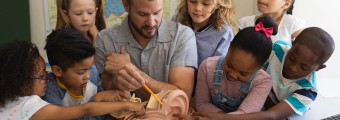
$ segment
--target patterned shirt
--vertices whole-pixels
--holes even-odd
[[[38,96],[37,95],[34,95],[30,96],[19,97],[17,100],[18,101],[13,101],[9,103],[8,103],[4,106],[6,107],[0,108],[0,119],[3,120],[28,120],[39,110],[45,106],[49,104],[43,100]]]
[[[281,101],[286,101],[295,112],[297,114],[302,115],[307,110],[309,105],[314,101],[317,95],[317,89],[315,76],[315,72],[305,77],[293,80],[291,79],[284,78],[282,74],[283,64],[287,53],[291,46],[292,45],[284,41],[279,40],[273,44],[273,48],[272,57],[269,59],[267,64],[264,65],[268,68],[265,70],[269,73],[272,78],[273,82],[273,90],[271,94],[276,97],[271,97],[271,98],[273,102],[277,103]]]

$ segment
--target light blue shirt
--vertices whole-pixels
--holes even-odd
[[[197,47],[198,57],[198,64],[199,66],[202,62],[204,60],[209,57],[214,56],[224,56],[226,55],[229,48],[231,42],[234,36],[233,32],[231,28],[228,24],[225,24],[224,27],[219,30],[215,29],[215,28],[212,23],[211,25],[206,28],[206,29],[199,32],[197,31],[195,31]]]

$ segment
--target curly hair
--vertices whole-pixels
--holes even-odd
[[[235,34],[237,30],[235,19],[235,6],[233,0],[211,0],[215,3],[219,5],[219,6],[214,12],[210,18],[210,21],[214,21],[213,25],[215,29],[219,30],[223,28],[226,22],[227,22],[233,30]],[[178,6],[177,11],[178,13],[176,18],[178,22],[179,22],[185,25],[190,26],[191,18],[188,11],[188,1],[186,0],[181,0],[180,4]]]
[[[0,107],[4,107],[8,101],[14,101],[17,97],[22,96],[30,95],[33,91],[34,79],[31,78],[34,73],[36,68],[37,63],[37,59],[40,55],[38,49],[35,45],[30,42],[26,41],[15,41],[13,42],[4,44],[0,46],[0,74]]]

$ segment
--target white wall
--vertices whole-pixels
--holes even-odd
[[[340,76],[339,72],[336,68],[340,66],[340,62],[336,62],[336,61],[340,61],[340,47],[340,43],[338,40],[340,39],[340,35],[338,31],[339,31],[340,27],[340,7],[339,9],[340,1],[338,0],[296,0],[296,7],[294,8],[293,15],[303,18],[306,20],[307,26],[314,26],[319,27],[327,31],[333,38],[335,42],[336,49],[329,61],[326,63],[327,67],[327,68],[318,72],[318,76],[321,78],[333,78],[339,80],[340,80]]]
[[[32,42],[36,44],[38,46],[40,53],[45,60],[47,60],[47,58],[45,50],[43,50],[43,48],[45,45],[45,40],[47,35],[46,35],[44,9],[44,0],[29,0],[29,3],[30,7],[29,6],[30,12],[30,23],[31,29],[30,27],[31,33],[31,38]]]
[[[335,42],[335,51],[330,59],[326,63],[327,67],[324,69],[317,72],[317,75],[320,93],[326,97],[340,97],[339,90],[340,92],[340,74],[338,69],[337,69],[340,65],[340,51],[340,41],[339,43],[340,36],[339,32],[340,24],[340,0],[296,0],[296,7],[294,8],[293,15],[300,17],[305,19],[307,23],[307,26],[314,26],[319,27],[327,31],[333,38]]]
[[[257,13],[257,7],[255,6],[256,2],[256,0],[234,0],[235,4],[236,12],[236,20],[237,20],[242,17],[252,15]]]

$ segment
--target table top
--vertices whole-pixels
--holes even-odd
[[[311,105],[309,110],[302,116],[295,115],[291,117],[291,120],[318,120],[322,119],[338,114],[340,114],[340,97],[324,97],[320,95],[316,98],[316,99]]]

